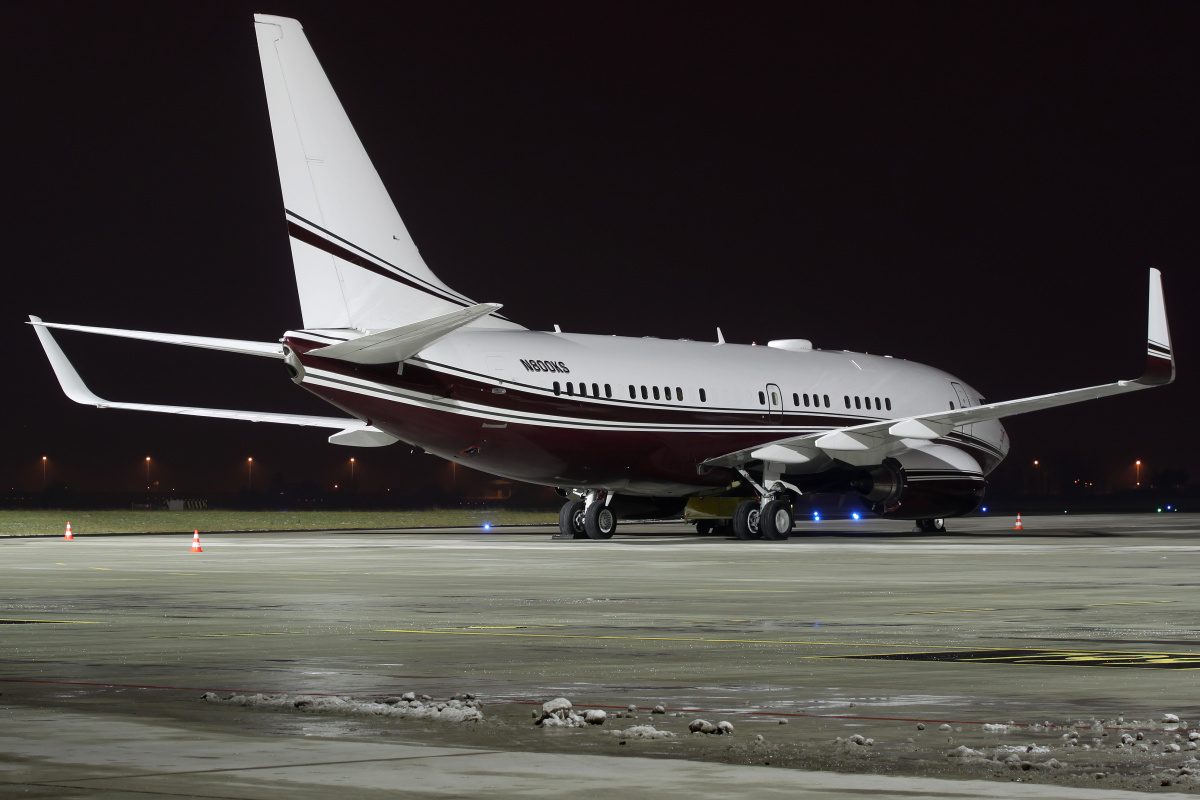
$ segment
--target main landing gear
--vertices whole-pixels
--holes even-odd
[[[767,499],[765,503],[757,499],[749,499],[741,502],[735,509],[733,520],[733,530],[738,539],[745,540],[759,539],[776,540],[785,540],[789,538],[793,528],[792,504],[789,498]]]
[[[598,539],[610,539],[615,533],[617,522],[616,515],[609,506],[612,495],[606,492],[590,489],[582,500],[576,499],[569,501],[562,506],[559,515],[559,526],[561,538],[581,539],[585,538]]]
[[[944,533],[946,530],[944,518],[934,518],[932,519],[921,519],[916,521],[916,530],[920,532],[931,533]]]
[[[763,485],[758,484],[745,470],[738,469],[758,492],[760,498],[743,500],[735,509],[732,527],[737,538],[744,540],[756,539],[785,540],[789,538],[793,528],[792,492],[799,493],[798,489],[782,481],[779,474],[764,473]]]

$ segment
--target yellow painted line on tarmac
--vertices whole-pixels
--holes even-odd
[[[1148,604],[1164,604],[1178,602],[1173,600],[1162,600],[1158,601],[1119,602],[1107,603],[1096,603],[1086,604],[1086,607],[1109,606],[1139,605]]]
[[[992,612],[999,611],[1002,609],[986,608],[979,609],[965,609],[937,611],[905,612],[894,615],[920,615],[943,614],[963,613]]]
[[[270,636],[293,635],[304,635],[299,632],[265,632],[261,633],[234,633],[212,634],[171,635],[153,636],[148,638],[155,639],[196,638],[246,637],[247,636]]]
[[[109,568],[95,567],[90,567],[90,569],[97,570],[109,571]]]
[[[412,634],[475,636],[499,636],[595,640],[662,641],[704,643],[764,644],[775,645],[805,645],[855,647],[912,647],[912,645],[897,644],[802,641],[700,638],[688,637],[593,635],[547,633],[519,633],[453,630],[378,629],[373,632]]]
[[[284,580],[295,581],[305,581],[334,582],[338,582],[338,579],[305,578],[283,578]]]
[[[55,619],[27,619],[5,618],[0,618],[0,624],[25,624],[36,623],[59,624],[103,624],[98,621],[63,620]]]
[[[742,592],[765,593],[794,593],[804,591],[799,589],[791,590],[779,590],[757,589],[717,589],[709,591],[722,592]]]

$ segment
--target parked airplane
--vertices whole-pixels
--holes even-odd
[[[969,513],[981,502],[989,474],[1010,450],[1000,418],[1170,383],[1175,373],[1159,272],[1150,269],[1147,369],[1139,379],[989,404],[968,384],[935,368],[885,356],[814,349],[807,340],[788,339],[757,346],[713,343],[532,331],[498,315],[499,304],[475,302],[441,282],[419,254],[296,20],[256,14],[255,24],[304,327],[270,343],[48,323],[29,317],[68,398],[94,406],[333,428],[335,444],[373,448],[403,441],[447,459],[506,478],[557,487],[566,498],[559,525],[567,537],[610,538],[620,518],[679,516],[694,498],[740,497],[730,521],[738,538],[788,538],[794,498],[809,492],[842,492],[862,497],[880,517],[917,521],[922,530],[941,530],[944,518]],[[52,337],[50,327],[280,359],[294,382],[346,412],[351,417],[319,417],[105,401],[89,391]]]

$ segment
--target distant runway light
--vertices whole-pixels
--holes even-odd
[[[483,526],[483,530],[488,531],[490,531],[491,527],[490,523],[484,523]]]
[[[855,512],[853,514],[852,512],[852,517],[855,521],[860,519],[860,517],[859,513]]]
[[[988,509],[986,508],[988,507],[982,507],[981,511],[984,513],[986,513]]]

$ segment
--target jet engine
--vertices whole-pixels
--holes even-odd
[[[870,504],[871,512],[886,518],[911,520],[960,516],[973,511],[982,501],[987,483],[979,464],[967,453],[948,445],[930,445],[919,449],[908,450],[884,460],[882,464],[865,469],[851,484]]]

